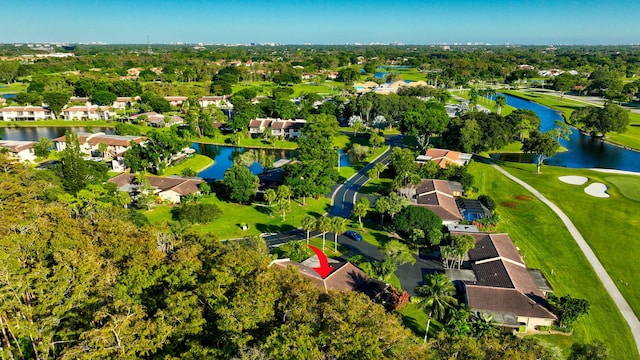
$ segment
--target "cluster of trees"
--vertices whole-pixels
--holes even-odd
[[[179,153],[191,143],[177,134],[177,130],[172,127],[171,131],[151,131],[148,135],[147,140],[144,145],[132,143],[129,150],[124,154],[125,162],[132,172],[148,172],[154,174],[162,174],[163,170],[172,163],[175,154]]]
[[[580,128],[581,130],[594,136],[604,136],[609,132],[616,132],[621,133],[625,132],[630,121],[628,111],[618,105],[609,102],[601,108],[592,106],[589,106],[576,109],[571,115],[570,120],[572,124]]]

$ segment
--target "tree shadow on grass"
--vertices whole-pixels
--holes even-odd
[[[415,318],[410,316],[405,315],[401,314],[402,318],[403,325],[409,329],[413,332],[418,336],[424,336],[424,332],[421,328],[421,324],[419,324]]]
[[[272,216],[276,213],[275,212],[271,207],[260,205],[253,205],[254,209],[259,212],[267,215]]]
[[[295,229],[292,225],[288,224],[279,225],[273,224],[272,224],[257,224],[255,225],[256,229],[262,233],[280,233]]]

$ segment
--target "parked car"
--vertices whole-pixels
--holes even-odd
[[[358,233],[357,232],[352,230],[349,230],[345,232],[344,235],[356,241],[362,241],[362,236]]]

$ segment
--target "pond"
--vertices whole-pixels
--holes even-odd
[[[106,134],[114,134],[115,129],[104,127],[20,127],[16,128],[0,128],[0,138],[4,140],[36,141],[41,138],[46,137],[53,139],[64,135],[66,131],[73,132],[102,132]]]
[[[223,180],[225,171],[232,166],[234,161],[239,155],[248,151],[253,151],[256,160],[249,168],[252,172],[257,175],[263,172],[265,168],[273,167],[273,163],[282,159],[289,159],[295,156],[295,151],[291,150],[271,149],[253,149],[209,144],[193,143],[191,147],[201,154],[209,157],[215,161],[211,166],[198,173],[198,176],[208,180]]]
[[[581,133],[577,129],[572,128],[573,133],[570,135],[569,140],[561,140],[560,143],[568,151],[560,153],[549,159],[545,160],[545,163],[550,165],[574,168],[604,168],[640,172],[640,152],[627,149],[614,145]],[[562,115],[556,111],[552,109],[531,101],[504,94],[507,99],[507,104],[519,109],[528,109],[534,111],[541,119],[540,130],[544,132],[553,128],[556,120],[563,120]]]
[[[196,150],[199,154],[206,155],[215,161],[212,165],[198,173],[198,176],[208,180],[223,180],[225,171],[233,165],[234,161],[239,155],[248,151],[253,152],[255,160],[249,168],[253,174],[257,175],[263,172],[267,168],[271,168],[276,161],[291,159],[296,156],[296,150],[272,149],[256,149],[197,143],[193,143],[191,147]],[[351,162],[348,156],[341,149],[337,151],[340,155],[340,166],[351,166]]]

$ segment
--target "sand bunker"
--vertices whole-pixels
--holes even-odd
[[[583,176],[561,176],[563,177],[559,177],[559,180],[565,183],[575,185],[581,185],[585,184],[588,180],[588,178]]]
[[[599,183],[593,183],[589,185],[584,189],[585,193],[595,197],[606,198],[610,197],[610,195],[606,193],[607,187],[605,184]]]

